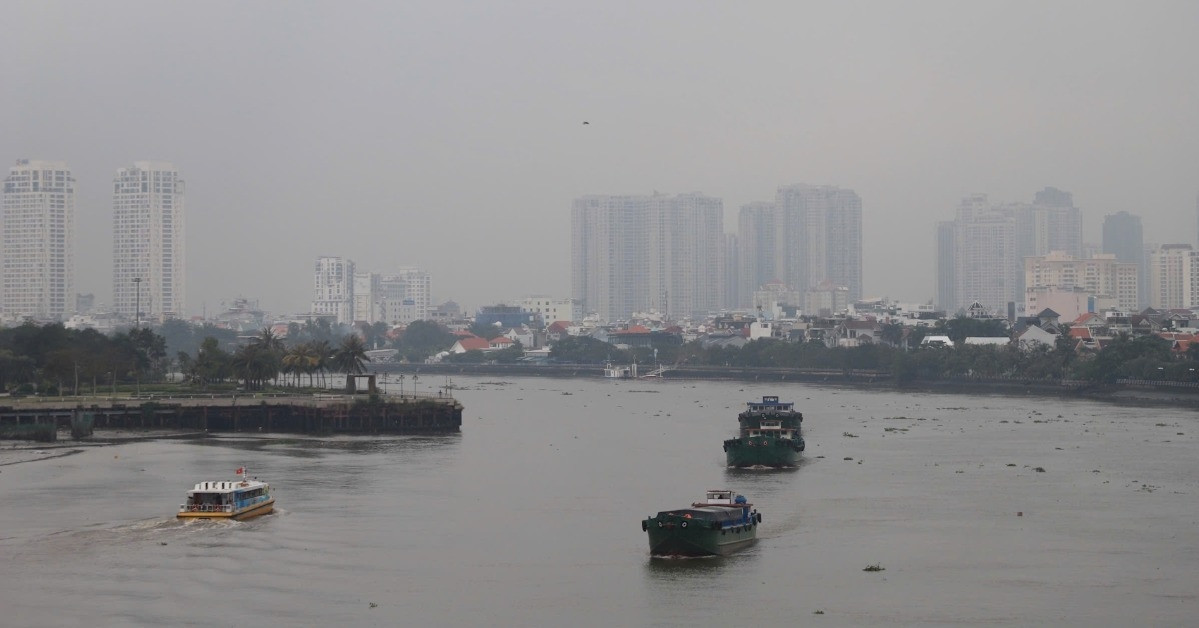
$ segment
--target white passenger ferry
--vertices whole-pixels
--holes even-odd
[[[246,470],[243,466],[236,471],[242,478],[238,481],[209,481],[197,483],[193,489],[187,492],[187,502],[180,505],[177,518],[195,518],[246,519],[271,512],[275,501],[268,483],[248,479]]]

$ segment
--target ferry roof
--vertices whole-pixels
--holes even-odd
[[[192,490],[187,493],[191,494],[199,492],[204,493],[229,493],[254,489],[267,486],[266,483],[256,480],[250,480],[242,481],[223,481],[203,482],[197,483]]]
[[[751,401],[746,403],[750,410],[790,410],[794,407],[794,402],[780,402],[778,396],[763,396],[761,401]]]

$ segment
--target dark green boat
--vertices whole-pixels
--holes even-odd
[[[780,402],[778,396],[763,396],[762,402],[747,402],[747,409],[738,415],[739,437],[723,441],[728,466],[742,468],[762,467],[773,468],[795,467],[799,454],[805,447],[801,426],[803,418],[802,414],[794,410],[792,402]]]
[[[727,490],[712,490],[707,492],[707,501],[694,503],[688,508],[661,512],[642,521],[642,527],[648,534],[651,557],[693,557],[719,555],[727,555],[744,548],[756,541],[757,526],[763,518],[744,497]]]

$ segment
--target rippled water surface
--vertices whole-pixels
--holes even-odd
[[[975,625],[1190,625],[1199,615],[1199,426],[1194,411],[1030,398],[879,393],[807,386],[702,382],[455,378],[456,395],[466,407],[462,434],[447,437],[321,438],[230,436],[194,441],[159,440],[83,448],[73,455],[0,466],[0,625],[582,626]],[[747,495],[765,516],[757,545],[728,559],[650,560],[640,518],[699,499],[707,488],[727,487]],[[762,394],[778,394],[804,411],[807,447],[801,467],[787,472],[726,470],[720,441],[734,433],[736,411]],[[278,512],[247,522],[178,522],[172,515],[194,481],[228,479],[242,464],[275,487]]]

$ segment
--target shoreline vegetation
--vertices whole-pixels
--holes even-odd
[[[1119,334],[1094,348],[1060,335],[1053,345],[1002,345],[907,346],[902,329],[886,328],[879,340],[846,347],[773,338],[756,339],[736,346],[699,340],[684,342],[678,334],[649,334],[643,346],[628,348],[587,336],[567,336],[553,340],[548,355],[530,359],[518,341],[501,350],[450,352],[459,337],[435,322],[418,321],[391,335],[376,326],[334,327],[326,325],[291,326],[282,338],[268,329],[247,337],[209,326],[195,328],[174,319],[155,329],[142,327],[106,336],[93,330],[68,330],[61,324],[28,324],[0,330],[0,390],[13,406],[49,398],[64,400],[103,396],[144,400],[153,394],[244,395],[323,395],[349,374],[379,374],[385,391],[398,381],[400,393],[419,394],[418,378],[437,374],[517,375],[559,377],[604,377],[605,365],[639,365],[639,371],[667,379],[719,379],[752,382],[797,382],[894,391],[1032,395],[1199,407],[1199,342],[1183,349],[1159,336]],[[974,335],[1004,337],[1000,324],[958,317],[943,324],[950,337]],[[395,361],[372,361],[368,350],[392,348]],[[428,382],[423,387],[430,397],[438,387]],[[477,334],[495,330],[485,325],[470,332]]]
[[[876,371],[836,371],[816,369],[794,369],[755,367],[723,367],[680,366],[668,368],[659,378],[669,380],[717,380],[759,383],[771,382],[817,384],[867,390],[883,390],[891,392],[1041,396],[1094,400],[1139,405],[1163,405],[1199,408],[1199,383],[1127,379],[1108,382],[1095,382],[1083,380],[1037,380],[1015,377],[963,377],[901,382],[889,373]],[[603,365],[583,364],[535,365],[515,363],[462,364],[458,363],[424,364],[380,363],[371,368],[381,374],[423,374],[442,376],[520,376],[558,378],[603,378]]]

